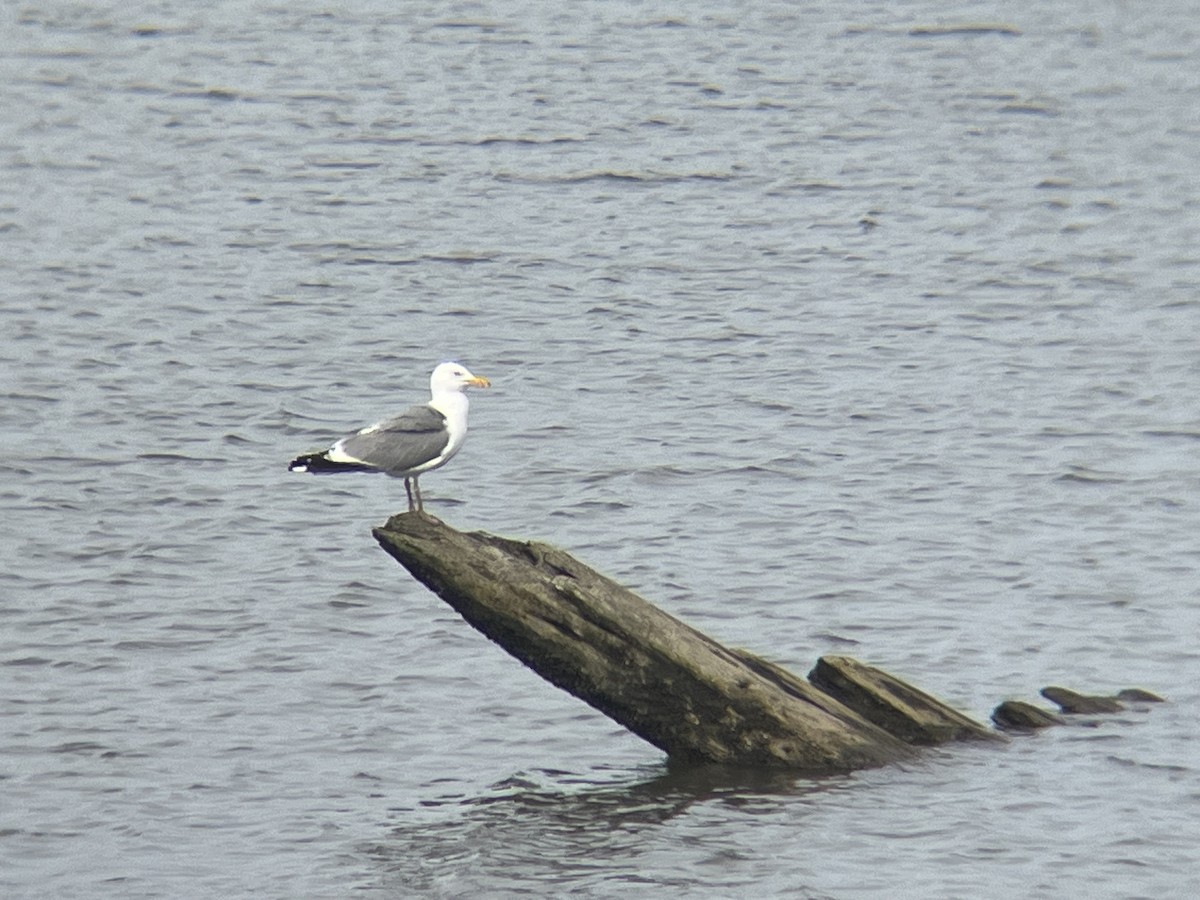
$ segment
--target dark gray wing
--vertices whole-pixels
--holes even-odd
[[[399,416],[379,423],[338,441],[330,452],[333,459],[345,458],[363,463],[388,473],[402,475],[440,456],[448,444],[449,436],[444,415],[428,405],[419,405],[410,408]]]

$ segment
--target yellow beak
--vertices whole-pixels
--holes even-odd
[[[479,376],[475,376],[467,380],[467,384],[475,387],[486,388],[490,387],[491,383],[487,378]]]

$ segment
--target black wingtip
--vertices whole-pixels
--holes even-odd
[[[375,471],[372,467],[360,464],[339,462],[329,460],[326,452],[300,455],[288,464],[288,471],[305,472],[316,474],[329,474],[351,472],[368,472]]]
[[[311,471],[314,461],[319,458],[316,454],[311,454],[298,456],[288,464],[288,470],[302,472]]]

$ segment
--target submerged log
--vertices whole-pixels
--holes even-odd
[[[462,533],[423,512],[397,515],[373,533],[383,548],[476,628],[550,682],[580,698],[680,762],[797,769],[812,773],[845,771],[897,761],[914,753],[913,742],[930,743],[994,733],[887,673],[841,658],[822,661],[817,670],[853,676],[859,696],[874,694],[879,702],[865,703],[853,698],[857,711],[827,691],[749,653],[728,649],[558,549],[543,543],[507,539],[481,532]]]
[[[1041,695],[1058,706],[1062,714],[1057,714],[1018,700],[1006,700],[996,707],[992,714],[992,719],[999,728],[1011,731],[1029,731],[1059,725],[1071,724],[1070,716],[1111,714],[1125,711],[1128,704],[1140,705],[1165,702],[1163,697],[1140,688],[1121,689],[1115,696],[1083,694],[1060,686],[1049,686],[1042,689]]]
[[[1164,703],[1167,701],[1163,697],[1154,693],[1141,688],[1129,688],[1120,690],[1115,697],[1119,700],[1137,704],[1152,703]]]
[[[1065,724],[1065,720],[1060,716],[1026,702],[1017,700],[1006,700],[996,707],[992,715],[992,719],[998,727],[1016,731],[1030,731],[1053,726]]]
[[[1042,689],[1041,695],[1052,702],[1059,706],[1062,712],[1070,714],[1102,714],[1122,711],[1125,707],[1116,697],[1082,694],[1063,687],[1049,686]]]
[[[864,716],[907,742],[920,745],[934,745],[953,740],[1002,740],[1001,736],[936,699],[887,673],[847,657],[823,657],[809,675],[810,681]]]

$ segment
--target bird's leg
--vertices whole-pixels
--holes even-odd
[[[420,490],[418,478],[415,475],[412,480],[417,502],[417,510],[424,513],[423,500]]]
[[[405,476],[404,480],[408,501],[408,511],[412,513],[415,509],[411,479]]]

